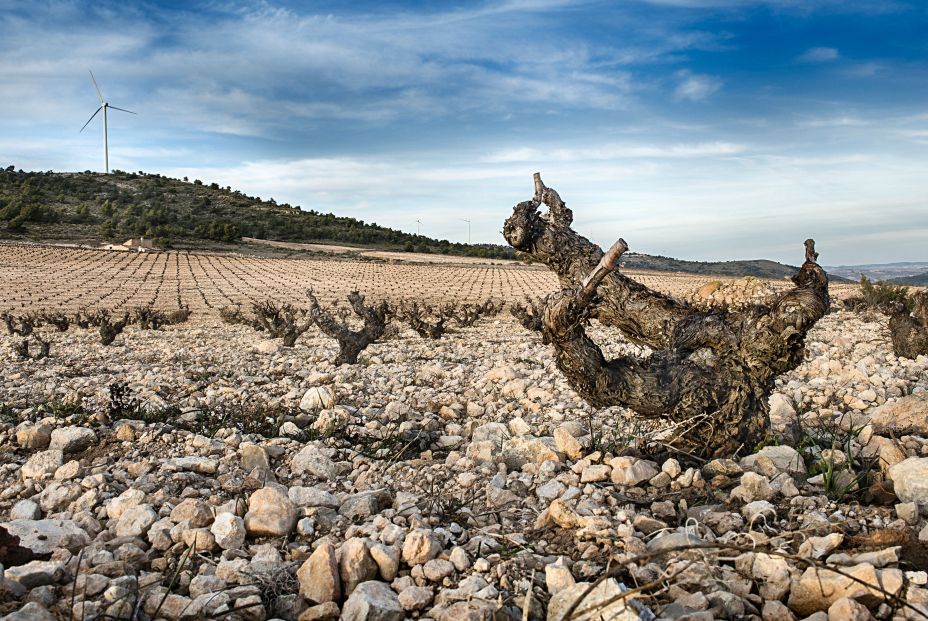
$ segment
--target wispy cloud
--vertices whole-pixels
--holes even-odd
[[[840,56],[837,49],[830,47],[813,47],[808,49],[796,58],[801,62],[812,63],[823,63],[837,60]]]
[[[574,149],[556,148],[552,149],[520,148],[502,151],[487,156],[483,161],[492,163],[499,162],[549,162],[553,161],[568,162],[612,160],[631,158],[636,159],[690,158],[724,156],[742,153],[747,149],[744,145],[726,142],[709,142],[704,143],[663,145],[605,144],[599,146]]]
[[[716,76],[695,74],[688,70],[681,70],[676,75],[679,82],[674,92],[674,96],[679,100],[687,100],[695,102],[701,102],[706,100],[721,88],[723,84],[722,80]]]

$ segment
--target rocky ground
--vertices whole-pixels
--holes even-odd
[[[883,318],[837,312],[826,316],[812,332],[805,364],[780,380],[771,401],[774,430],[768,444],[744,459],[700,463],[679,455],[641,455],[640,447],[674,431],[641,423],[623,409],[592,410],[566,386],[541,339],[502,315],[432,342],[401,331],[364,352],[359,365],[333,367],[335,345],[313,330],[289,350],[245,327],[199,322],[149,332],[130,327],[108,348],[80,329],[52,335],[51,358],[22,361],[10,353],[11,337],[0,336],[0,564],[0,619],[338,619],[355,620],[558,619],[928,619],[928,359],[896,359]],[[607,354],[631,347],[600,330]]]

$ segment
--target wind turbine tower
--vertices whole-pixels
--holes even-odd
[[[133,114],[137,113],[128,110],[112,106],[105,100],[91,70],[90,74],[100,102],[100,106],[91,116],[81,129],[81,133],[101,110],[103,111],[103,135],[104,157],[104,169],[106,174],[109,174],[108,153],[107,113],[107,109],[113,109]]]

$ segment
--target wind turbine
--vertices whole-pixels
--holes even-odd
[[[471,243],[471,220],[467,219],[460,219],[463,221],[467,223],[468,223],[468,245],[472,244]]]
[[[421,220],[417,219],[416,221],[417,225],[417,236],[420,235],[421,227]]]
[[[132,114],[136,114],[135,112],[109,105],[104,98],[91,70],[90,74],[100,102],[100,106],[92,115],[80,130],[81,133],[101,110],[103,111],[103,135],[104,155],[105,173],[109,175],[108,154],[107,114],[107,109],[110,108]]]

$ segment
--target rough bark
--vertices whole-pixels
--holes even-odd
[[[923,290],[912,295],[914,305],[912,313],[903,305],[898,303],[893,310],[889,322],[892,341],[895,354],[900,357],[915,358],[920,355],[928,355],[928,291]]]
[[[628,407],[641,417],[666,419],[677,424],[673,437],[666,440],[664,446],[696,457],[731,456],[751,449],[764,438],[769,425],[768,400],[776,376],[796,367],[802,361],[804,336],[828,308],[828,277],[817,263],[813,240],[806,240],[806,261],[792,280],[796,286],[768,303],[736,312],[696,309],[676,299],[651,290],[616,271],[619,259],[628,246],[621,239],[606,253],[571,229],[572,213],[554,190],[546,187],[536,173],[534,199],[517,204],[504,226],[504,235],[513,247],[544,263],[558,275],[563,289],[547,298],[543,319],[543,334],[554,347],[556,364],[574,390],[592,405],[600,407],[618,405]],[[620,330],[629,341],[650,347],[654,352],[646,358],[623,356],[607,361],[598,345],[586,334],[586,326],[590,318]],[[544,216],[537,210],[543,202],[550,209]]]
[[[348,364],[355,364],[361,351],[382,337],[386,329],[389,306],[384,302],[377,306],[365,306],[364,297],[356,291],[349,294],[348,300],[354,312],[363,320],[364,324],[362,330],[351,330],[347,324],[336,321],[329,312],[321,308],[311,289],[307,289],[307,293],[310,303],[309,315],[324,333],[337,341],[339,346],[339,352],[334,362],[335,365]]]

